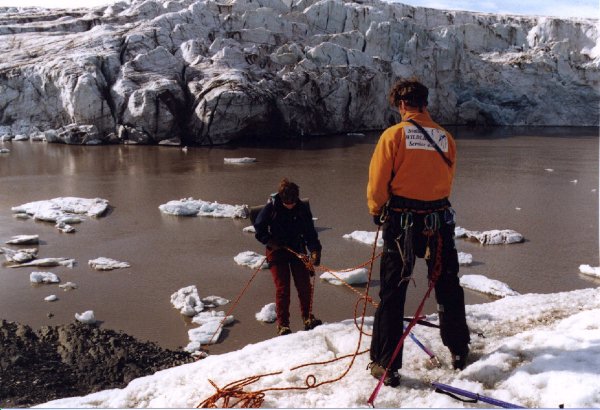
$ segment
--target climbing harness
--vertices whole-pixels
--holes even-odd
[[[468,403],[478,403],[479,401],[494,405],[499,407],[506,408],[525,408],[525,407],[518,405],[513,404],[496,399],[480,395],[480,394],[471,392],[451,386],[444,384],[436,382],[432,382],[432,386],[435,388],[435,392],[438,393],[445,394],[457,400]],[[459,397],[459,395],[467,398],[470,400],[463,399]]]

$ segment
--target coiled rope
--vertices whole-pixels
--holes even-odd
[[[281,391],[306,390],[337,382],[346,376],[352,367],[358,355],[366,353],[370,350],[359,351],[364,333],[363,330],[367,305],[370,299],[369,294],[373,265],[376,258],[381,255],[376,255],[377,239],[382,228],[378,226],[370,260],[361,266],[369,265],[368,278],[365,293],[361,295],[355,307],[355,323],[359,329],[359,335],[357,345],[354,353],[339,357],[328,361],[307,363],[294,367],[291,371],[297,370],[304,367],[329,364],[347,358],[352,358],[344,372],[336,378],[319,382],[315,374],[310,374],[305,378],[304,386],[274,387],[253,391],[244,391],[244,388],[265,377],[280,374],[284,371],[257,375],[238,380],[221,387],[209,379],[212,386],[216,389],[216,393],[200,403],[196,408],[231,408],[235,407],[248,408],[254,408],[261,407],[264,402],[265,393],[269,391]],[[316,267],[303,255],[295,254],[306,263],[308,268],[314,271]],[[236,301],[234,305],[237,303],[252,281],[261,267],[259,266]],[[360,300],[364,300],[361,316],[360,324],[357,323],[357,313]],[[231,311],[236,307],[232,306]]]

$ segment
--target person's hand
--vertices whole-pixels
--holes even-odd
[[[378,226],[382,226],[383,224],[383,222],[381,220],[381,215],[373,215],[373,220],[374,224]]]
[[[315,250],[311,252],[310,257],[310,261],[313,266],[319,266],[320,264],[321,256],[321,252],[316,250]]]

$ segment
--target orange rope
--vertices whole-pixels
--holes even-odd
[[[346,369],[339,377],[329,380],[318,382],[316,376],[312,374],[308,375],[305,380],[305,386],[273,387],[251,392],[244,392],[243,388],[267,376],[281,374],[283,371],[258,375],[249,377],[230,383],[222,388],[219,388],[215,383],[209,380],[217,392],[199,404],[196,408],[229,408],[239,406],[245,408],[254,408],[261,407],[264,402],[265,392],[270,391],[279,391],[306,390],[333,383],[338,381],[347,375],[354,363],[357,356],[365,353],[369,351],[368,349],[360,352],[360,347],[364,333],[363,330],[365,318],[367,303],[370,299],[368,295],[370,287],[371,278],[376,249],[377,238],[381,228],[379,227],[377,231],[370,261],[366,264],[370,264],[365,295],[361,297],[358,301],[355,308],[355,324],[356,322],[356,312],[361,299],[364,301],[360,325],[356,325],[359,329],[359,336],[356,348],[354,353],[333,359],[328,361],[308,363],[297,366],[291,369],[292,371],[308,366],[329,364],[343,359],[351,357],[352,359]],[[304,261],[309,268],[315,268],[310,261],[305,256],[297,254],[290,250]],[[221,404],[217,403],[222,400]]]

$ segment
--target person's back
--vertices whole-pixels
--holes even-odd
[[[425,258],[428,269],[428,277],[434,286],[439,315],[442,341],[451,350],[453,367],[460,370],[465,366],[470,338],[465,316],[464,295],[458,279],[458,256],[454,244],[454,212],[449,201],[454,175],[456,152],[455,142],[450,134],[432,120],[427,110],[428,89],[416,80],[399,81],[389,93],[390,103],[399,110],[403,121],[385,130],[378,141],[370,163],[367,191],[367,205],[375,223],[383,226],[384,249],[380,263],[380,301],[375,316],[370,354],[371,358],[370,371],[375,378],[384,378],[385,385],[396,386],[400,380],[398,371],[402,366],[402,349],[394,353],[403,335],[404,306],[407,288],[414,267],[415,257]]]

